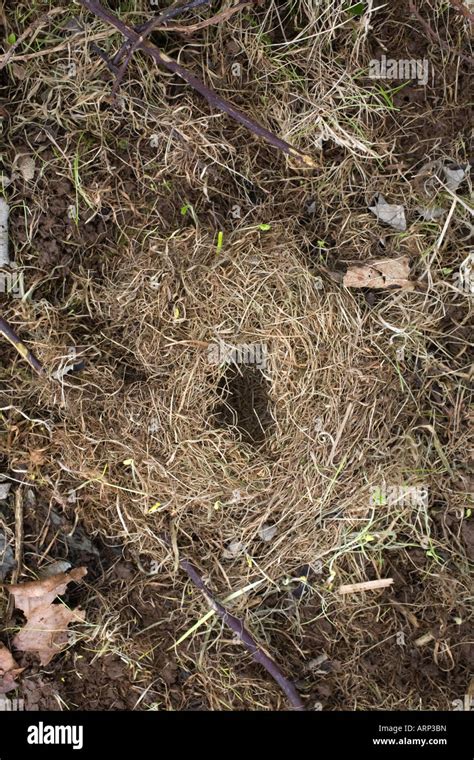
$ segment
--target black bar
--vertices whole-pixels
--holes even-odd
[[[286,753],[288,745],[293,746],[292,755],[311,759],[349,757],[371,757],[448,758],[458,760],[472,760],[473,713],[465,711],[442,712],[345,713],[337,712],[224,712],[35,712],[0,712],[0,760],[16,760],[25,757],[91,758],[139,760],[149,756],[154,759],[186,753],[193,758],[198,754],[210,757],[222,756],[227,760],[229,755],[268,758],[275,750]],[[53,744],[47,743],[51,740],[71,742]]]

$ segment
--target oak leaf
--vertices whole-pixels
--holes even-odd
[[[13,594],[16,607],[24,612],[27,622],[13,640],[13,645],[20,651],[35,653],[39,658],[42,665],[47,665],[55,655],[62,651],[68,645],[68,625],[73,622],[79,622],[84,620],[85,612],[79,609],[72,610],[62,603],[53,603],[56,597],[64,593],[69,583],[73,581],[78,582],[86,575],[87,571],[85,567],[74,568],[69,573],[60,573],[41,580],[7,586],[8,590]]]

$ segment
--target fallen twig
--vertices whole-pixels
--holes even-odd
[[[170,25],[165,22],[170,18],[169,12],[165,11],[156,18],[151,20],[141,31],[139,27],[136,31],[140,34],[139,40],[131,45],[124,43],[117,54],[113,59],[113,63],[118,63],[121,58],[123,53],[125,53],[125,58],[117,74],[112,90],[112,97],[115,97],[133,54],[138,48],[140,43],[146,39],[154,31],[164,30],[169,31],[174,31],[189,34],[216,23],[220,23],[254,2],[254,0],[242,0],[237,5],[222,11],[209,18],[197,23],[185,26],[179,25]],[[189,8],[185,8],[174,9],[182,11]],[[203,5],[203,0],[199,0],[199,4]],[[196,5],[196,0],[192,6]]]
[[[155,28],[161,25],[164,27],[167,20],[171,19],[184,12],[209,3],[213,0],[190,0],[182,6],[172,6],[166,9],[156,17],[150,21],[134,29],[145,39],[150,35]],[[114,57],[113,62],[116,66],[130,47],[130,42],[126,40]]]
[[[0,317],[0,332],[15,348],[18,352],[30,365],[38,374],[43,374],[43,368],[41,364],[31,351],[26,346],[23,342],[17,335],[13,329],[4,318]]]
[[[165,20],[170,19],[182,14],[183,13],[204,5],[211,4],[213,0],[189,0],[181,5],[174,4],[167,8],[160,14],[160,19]]]
[[[221,110],[243,125],[257,136],[261,137],[274,147],[279,149],[286,154],[294,157],[299,161],[307,166],[316,168],[317,164],[310,156],[295,148],[290,144],[276,136],[269,130],[253,120],[246,114],[238,109],[209,88],[193,74],[161,51],[154,45],[146,41],[140,41],[140,34],[123,22],[117,17],[102,6],[98,0],[78,0],[82,5],[101,19],[115,27],[122,35],[133,43],[138,43],[137,48],[148,54],[160,65],[178,75],[205,98],[210,105]]]
[[[197,588],[203,592],[212,608],[223,621],[239,638],[256,662],[262,665],[283,690],[292,706],[296,710],[304,710],[304,705],[293,684],[285,677],[277,664],[263,649],[247,630],[242,621],[230,613],[214,598],[197,570],[189,560],[183,559],[180,564]]]
[[[220,11],[214,15],[208,18],[193,24],[184,25],[174,24],[167,24],[160,26],[155,26],[154,30],[161,30],[177,32],[185,34],[190,34],[212,25],[220,23],[230,18],[244,8],[255,3],[256,0],[242,0],[236,5]]]
[[[338,593],[343,595],[353,593],[371,590],[378,590],[389,586],[393,584],[393,578],[388,578],[386,579],[380,579],[352,584],[341,585],[338,590]]]

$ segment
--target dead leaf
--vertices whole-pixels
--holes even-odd
[[[229,560],[234,559],[239,556],[245,553],[245,544],[235,539],[234,538],[224,549],[222,554],[223,558]]]
[[[21,81],[22,81],[26,78],[27,74],[26,68],[22,66],[15,62],[14,61],[11,65],[11,69],[14,76],[16,78]]]
[[[34,449],[29,452],[29,458],[32,465],[41,466],[46,462],[47,458],[44,453],[47,449]]]
[[[361,264],[350,265],[343,279],[343,283],[346,287],[359,288],[367,288],[382,289],[396,287],[407,290],[414,290],[414,283],[408,279],[410,273],[409,258],[405,256],[397,259],[384,259]]]
[[[19,668],[11,653],[3,643],[0,643],[0,693],[4,694],[18,687],[15,681],[16,676],[20,674],[25,668]]]
[[[0,501],[6,499],[10,490],[12,484],[8,482],[6,483],[1,482],[3,483],[0,483]]]
[[[384,197],[381,193],[377,193],[371,206],[369,206],[369,210],[376,215],[379,220],[389,225],[398,231],[405,231],[407,227],[404,208],[402,205],[388,204]]]
[[[278,529],[276,525],[272,525],[266,523],[259,529],[258,534],[261,540],[265,542],[270,542],[274,538],[277,533]]]
[[[82,621],[86,615],[81,609],[71,610],[62,603],[53,604],[54,599],[65,592],[67,585],[73,581],[78,582],[86,575],[87,570],[84,566],[72,570],[68,573],[61,573],[42,580],[7,586],[8,591],[13,594],[16,607],[24,612],[27,622],[13,640],[13,645],[21,651],[33,652],[38,655],[42,665],[47,665],[53,657],[67,646],[68,640],[68,633],[67,628],[70,623]]]
[[[16,564],[13,550],[3,530],[0,528],[0,581],[3,581],[7,576],[16,566]]]
[[[61,27],[64,30],[70,32],[81,32],[85,29],[75,17],[71,17],[65,21]]]
[[[1,175],[0,173],[0,189],[5,189],[12,183],[12,179],[6,175],[2,173]]]
[[[446,186],[453,192],[456,192],[460,185],[464,180],[469,172],[470,168],[471,168],[469,164],[465,167],[461,166],[444,166],[443,170],[445,177]]]

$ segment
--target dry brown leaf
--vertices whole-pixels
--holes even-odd
[[[415,285],[414,282],[409,280],[410,270],[409,259],[408,255],[397,259],[385,259],[359,264],[350,265],[343,279],[343,283],[346,287],[359,288],[365,287],[367,288],[382,289],[395,287],[407,290],[413,290]]]
[[[22,81],[26,78],[27,74],[26,67],[22,66],[15,62],[14,61],[11,65],[11,69],[14,76],[16,78],[21,81]]]
[[[17,684],[15,681],[16,676],[22,672],[23,668],[19,668],[8,648],[2,643],[0,643],[0,694],[4,694],[16,688]]]
[[[14,646],[21,651],[29,651],[38,655],[42,665],[47,665],[53,657],[67,646],[68,638],[67,626],[72,622],[78,622],[84,619],[85,614],[81,609],[71,610],[61,603],[53,604],[54,599],[65,592],[67,585],[72,581],[79,582],[86,574],[88,570],[84,567],[79,567],[67,573],[61,573],[42,580],[7,586],[8,590],[13,594],[15,601],[15,606],[23,611],[27,619],[27,623],[15,637],[13,641]]]

